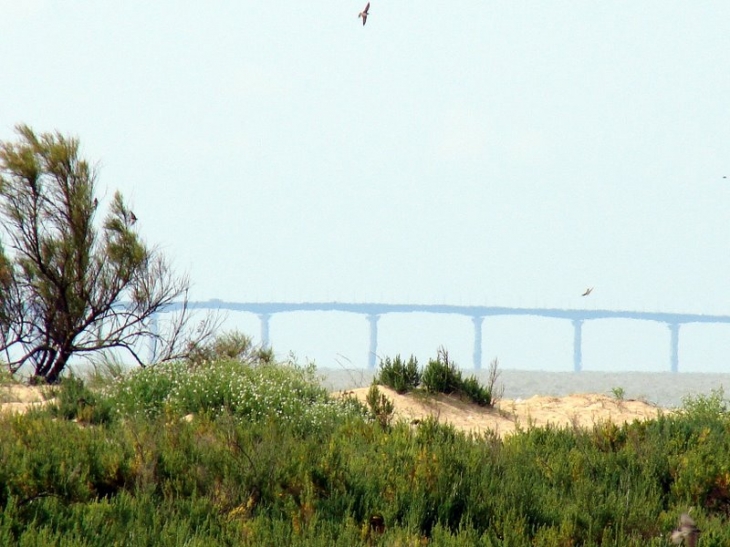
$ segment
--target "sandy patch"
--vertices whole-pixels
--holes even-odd
[[[8,384],[6,385],[0,385],[0,412],[9,412],[22,413],[33,407],[43,406],[49,402],[43,390],[49,389],[38,386],[28,386],[20,384]]]
[[[669,411],[642,401],[632,400],[620,400],[600,394],[579,394],[560,397],[536,396],[523,400],[501,400],[495,408],[489,409],[465,402],[454,396],[439,395],[430,396],[420,393],[399,395],[395,391],[383,386],[378,387],[394,403],[396,419],[412,422],[432,416],[461,430],[479,432],[492,430],[503,436],[513,433],[517,427],[525,429],[531,425],[542,426],[549,424],[567,427],[590,427],[597,423],[609,421],[619,424],[636,420],[651,419]],[[0,412],[25,412],[29,409],[47,404],[46,388],[16,384],[0,385]],[[365,402],[369,386],[339,393],[348,393]]]
[[[501,400],[495,408],[489,409],[465,402],[454,396],[439,395],[430,397],[420,393],[400,395],[387,387],[378,387],[394,404],[396,418],[411,422],[432,416],[461,430],[481,433],[491,429],[503,437],[514,432],[518,427],[526,430],[530,425],[541,426],[550,424],[562,427],[590,427],[595,424],[608,421],[618,424],[655,418],[661,413],[668,411],[645,402],[634,400],[620,400],[600,394],[579,394],[562,397],[535,396],[525,400]],[[352,394],[364,403],[369,388],[360,388],[340,393]]]

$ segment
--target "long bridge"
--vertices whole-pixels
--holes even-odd
[[[552,318],[571,321],[574,329],[573,344],[573,367],[576,372],[582,371],[582,328],[584,322],[605,319],[626,319],[664,323],[669,329],[670,359],[669,367],[672,372],[679,372],[679,332],[682,325],[698,323],[730,324],[730,316],[677,313],[615,310],[601,310],[542,308],[522,308],[487,306],[471,306],[432,304],[406,304],[319,302],[290,303],[282,302],[229,302],[213,299],[208,301],[188,302],[188,309],[224,310],[256,314],[260,320],[262,346],[268,346],[270,341],[269,330],[271,317],[276,314],[299,312],[346,312],[364,316],[369,324],[370,338],[368,357],[368,368],[375,368],[378,342],[378,321],[381,316],[388,314],[424,313],[457,315],[471,318],[474,330],[473,363],[475,370],[482,367],[482,325],[485,318],[499,316],[528,316]],[[183,303],[174,303],[165,308],[165,313],[180,310]]]

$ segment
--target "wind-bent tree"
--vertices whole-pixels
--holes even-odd
[[[15,375],[24,366],[31,366],[35,375],[50,383],[56,383],[73,355],[89,355],[93,352],[124,349],[142,366],[139,349],[142,339],[153,337],[159,350],[155,361],[181,357],[196,343],[182,335],[188,319],[186,297],[189,283],[186,276],[176,276],[158,250],[146,246],[137,233],[136,218],[117,191],[100,228],[95,222],[99,206],[95,194],[96,172],[79,154],[79,140],[56,133],[37,134],[26,125],[16,127],[17,142],[0,142],[0,348],[9,371]],[[153,327],[153,315],[181,297],[183,301],[180,313],[163,334]],[[196,334],[198,342],[210,335],[211,321],[203,321]]]

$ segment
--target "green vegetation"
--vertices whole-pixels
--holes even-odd
[[[616,400],[619,401],[623,401],[625,398],[625,391],[623,387],[618,386],[611,389],[611,392]]]
[[[235,358],[178,362],[155,366],[107,381],[103,389],[90,389],[79,379],[64,379],[56,389],[56,404],[24,415],[0,414],[0,545],[98,546],[123,545],[176,546],[355,546],[359,545],[406,546],[665,546],[681,512],[694,505],[692,516],[703,531],[701,546],[730,545],[730,419],[721,393],[686,401],[683,411],[620,427],[607,423],[588,429],[528,428],[503,441],[494,435],[466,435],[428,418],[419,424],[383,423],[351,399],[331,400],[318,384],[312,368],[258,358],[250,347]],[[373,402],[387,405],[374,391]]]
[[[100,205],[96,193],[96,172],[90,163],[80,156],[80,140],[55,133],[36,134],[28,125],[18,125],[18,141],[0,142],[0,350],[7,361],[1,364],[11,373],[30,373],[38,382],[57,383],[72,356],[89,356],[101,352],[122,350],[138,364],[143,364],[138,354],[140,341],[156,340],[157,355],[152,359],[163,361],[182,357],[213,332],[216,322],[209,317],[192,332],[186,328],[190,315],[187,311],[188,278],[176,275],[159,249],[147,245],[138,234],[137,219],[119,192],[115,193],[102,223]],[[155,323],[154,314],[180,299],[183,311],[172,315],[173,319]]]
[[[401,394],[411,391],[417,388],[421,381],[421,372],[416,359],[412,354],[407,363],[398,355],[393,359],[387,357],[380,363],[378,372],[374,379],[374,383],[387,386]]]
[[[382,427],[387,427],[391,425],[394,415],[394,404],[386,395],[382,394],[375,383],[373,383],[370,388],[366,397],[366,401],[371,417],[377,420]]]
[[[498,398],[496,391],[497,369],[498,364],[496,358],[490,365],[488,382],[486,386],[481,385],[474,375],[464,380],[461,371],[454,362],[450,360],[447,350],[443,348],[439,348],[436,359],[431,359],[423,371],[419,369],[416,357],[412,356],[406,364],[398,354],[394,359],[387,358],[381,361],[378,372],[374,379],[374,383],[387,386],[401,394],[418,389],[421,384],[426,391],[431,394],[441,393],[446,394],[455,394],[481,406],[493,406]]]

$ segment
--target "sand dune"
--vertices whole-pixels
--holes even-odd
[[[45,405],[47,401],[42,387],[36,386],[28,386],[20,384],[8,384],[6,385],[0,385],[0,411],[5,412],[17,412],[22,413],[33,407]]]
[[[410,422],[432,416],[461,430],[479,432],[492,430],[502,437],[512,433],[518,428],[525,429],[531,425],[540,426],[550,424],[562,427],[590,427],[594,424],[609,421],[617,424],[655,418],[661,413],[669,411],[642,401],[632,400],[620,400],[600,394],[578,394],[561,397],[536,396],[523,400],[502,400],[491,410],[461,400],[457,397],[444,395],[430,396],[420,393],[400,395],[387,387],[379,386],[380,391],[393,401],[396,417]],[[360,388],[340,393],[352,394],[364,402],[369,388]]]
[[[455,396],[439,395],[431,396],[421,392],[401,395],[386,387],[379,386],[380,391],[393,401],[396,418],[411,422],[433,416],[441,421],[449,423],[461,430],[479,432],[491,430],[502,436],[512,433],[517,429],[550,424],[568,427],[590,427],[594,424],[609,421],[619,424],[625,422],[655,418],[660,413],[669,411],[642,401],[632,400],[620,400],[600,394],[577,394],[560,397],[546,396],[536,396],[523,400],[502,400],[492,409],[484,408],[464,401]],[[24,412],[29,408],[46,404],[43,389],[39,387],[11,384],[0,387],[0,412]],[[338,393],[334,395],[351,394],[364,402],[369,388],[365,387]]]

